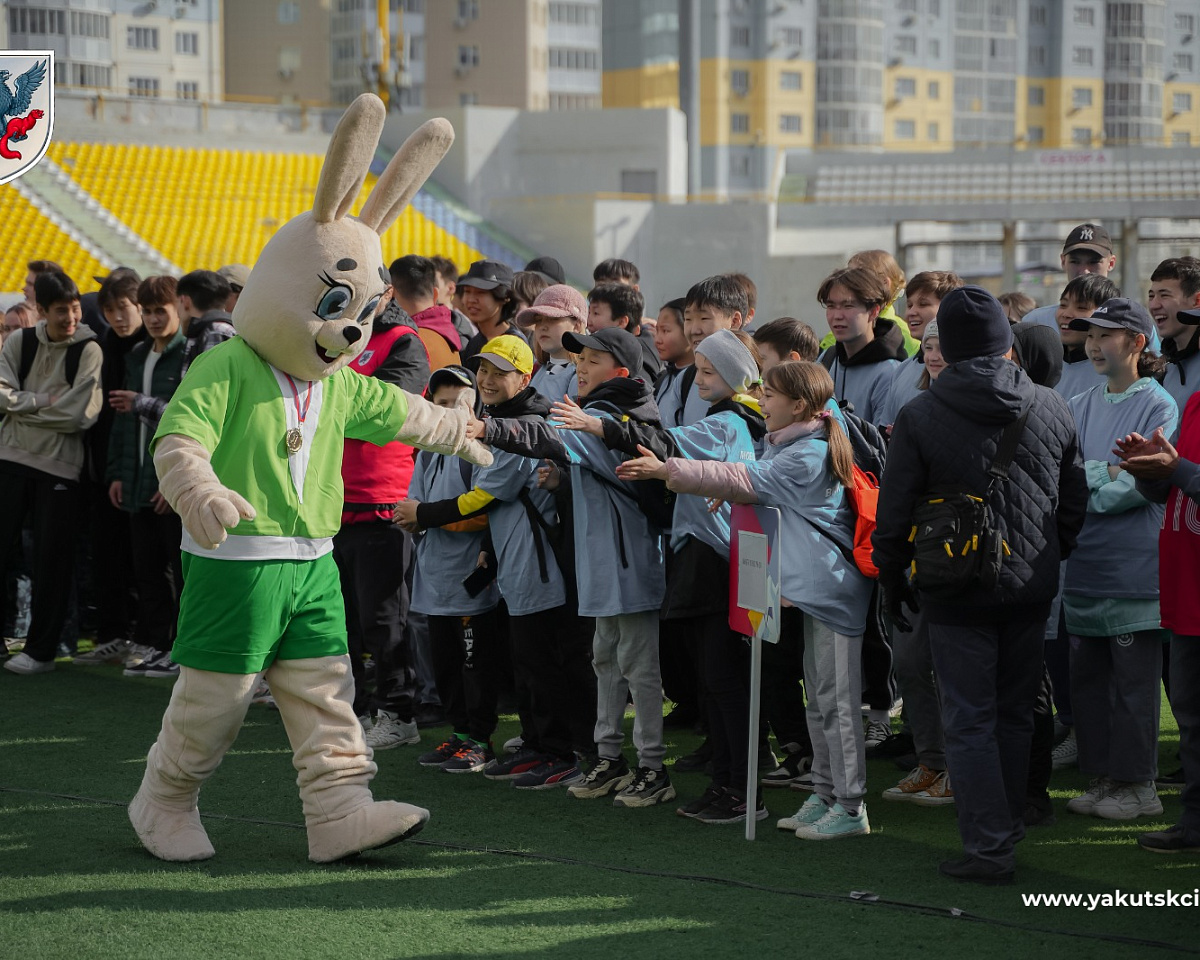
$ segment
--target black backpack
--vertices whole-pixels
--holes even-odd
[[[24,389],[24,383],[32,369],[33,363],[40,345],[35,327],[22,329],[21,354],[18,372],[18,387]],[[83,352],[90,340],[85,340],[70,344],[66,349],[65,364],[65,375],[69,386],[73,388]]]

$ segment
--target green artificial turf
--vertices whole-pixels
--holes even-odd
[[[425,804],[433,817],[420,837],[338,866],[309,865],[287,742],[277,712],[253,707],[240,738],[202,794],[201,808],[218,856],[202,864],[174,865],[157,861],[141,849],[124,814],[169,695],[170,681],[123,679],[118,668],[60,666],[54,674],[20,678],[0,670],[0,958],[361,958],[514,956],[625,957],[676,956],[865,958],[1067,956],[1135,958],[1172,955],[1165,947],[1102,938],[1133,938],[1200,953],[1199,908],[1026,908],[1020,893],[1192,890],[1200,885],[1200,856],[1156,856],[1135,847],[1138,832],[1175,822],[1179,796],[1167,793],[1162,819],[1117,824],[1066,814],[1063,800],[1086,786],[1078,772],[1055,774],[1059,825],[1032,831],[1019,850],[1017,886],[993,889],[954,883],[937,875],[937,862],[959,852],[953,809],[887,803],[877,795],[903,775],[888,761],[870,763],[871,836],[830,843],[805,842],[774,829],[774,819],[792,813],[807,795],[788,790],[765,791],[772,818],[759,824],[759,839],[747,844],[739,827],[709,827],[676,817],[673,804],[634,811],[568,797],[563,790],[525,792],[471,775],[451,776],[416,765],[415,754],[439,741],[444,730],[424,731],[422,746],[380,752],[375,795]],[[1176,769],[1177,733],[1164,709],[1163,767]],[[694,798],[706,784],[700,774],[673,777],[682,799]],[[669,756],[692,750],[698,738],[670,735]],[[853,902],[851,891],[867,892],[883,902]],[[496,742],[517,733],[506,717]]]

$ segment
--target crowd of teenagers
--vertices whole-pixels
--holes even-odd
[[[343,526],[334,541],[359,713],[369,747],[424,766],[636,809],[677,801],[672,771],[705,771],[708,788],[679,802],[677,813],[705,825],[766,818],[761,788],[749,794],[750,644],[729,627],[731,504],[761,504],[781,511],[780,643],[764,645],[758,761],[762,785],[809,793],[779,828],[816,842],[869,835],[866,757],[892,759],[905,774],[877,794],[887,801],[956,808],[964,856],[939,865],[949,878],[1008,884],[1026,827],[1053,825],[1051,770],[1076,765],[1092,782],[1065,810],[1111,820],[1160,817],[1159,787],[1184,791],[1181,823],[1138,838],[1147,851],[1200,851],[1200,406],[1200,259],[1168,258],[1151,273],[1147,301],[1124,295],[1108,277],[1117,262],[1104,227],[1084,223],[1069,233],[1061,257],[1067,280],[1058,304],[1038,308],[1021,293],[995,297],[945,271],[906,276],[886,251],[859,252],[816,290],[829,336],[794,318],[756,319],[756,287],[744,273],[710,276],[648,314],[634,263],[603,261],[586,296],[569,284],[557,259],[540,256],[521,271],[484,259],[461,275],[448,259],[397,258],[367,346],[350,368],[453,408],[465,393],[476,411],[469,431],[496,451],[487,468],[395,443],[345,442]],[[159,494],[149,446],[166,405],[196,356],[237,335],[232,312],[248,271],[240,265],[144,279],[119,268],[87,296],[53,262],[30,262],[25,302],[7,311],[0,365],[0,533],[10,673],[48,673],[63,656],[85,665],[120,664],[128,678],[177,676],[171,652],[181,588],[181,522]],[[995,570],[938,590],[919,530],[952,493],[979,504],[995,538]],[[1180,771],[1158,771],[1161,686],[1165,684],[1180,731]],[[668,763],[664,725],[703,731],[701,747]],[[858,489],[879,480],[875,526],[863,558]],[[512,705],[521,736],[497,745],[498,712]],[[632,752],[624,746],[624,717],[633,704]],[[78,653],[76,639],[91,628],[96,646]],[[422,743],[421,728],[442,728],[439,744]],[[272,703],[262,680],[255,701]]]

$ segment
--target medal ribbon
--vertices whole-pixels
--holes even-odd
[[[313,382],[309,381],[307,386],[303,409],[301,409],[298,387],[295,381],[289,374],[285,374],[294,394],[294,403],[297,415],[299,425],[302,427],[305,421],[311,402]]]

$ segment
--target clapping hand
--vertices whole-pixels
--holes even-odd
[[[1178,452],[1166,438],[1160,426],[1148,440],[1135,432],[1117,441],[1113,452],[1123,459],[1119,466],[1137,479],[1156,480],[1170,479],[1180,459]]]

